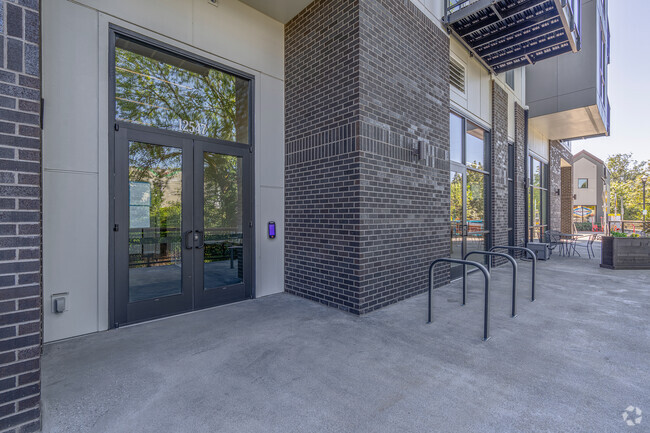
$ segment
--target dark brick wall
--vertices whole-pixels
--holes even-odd
[[[492,245],[508,245],[508,200],[509,196],[508,185],[508,94],[496,81],[492,81],[492,121],[491,150],[490,154],[492,171],[491,180],[492,217],[491,232]],[[502,264],[506,260],[500,259],[494,260],[498,264]]]
[[[308,146],[317,146],[312,141],[320,132],[335,131],[336,127],[350,125],[358,120],[359,102],[359,0],[316,0],[285,25],[285,139],[288,144],[300,139],[305,139],[298,149]],[[336,137],[326,136],[320,145],[336,141]]]
[[[286,107],[285,231],[285,290],[359,315],[426,290],[428,264],[435,258],[449,254],[449,129],[448,38],[407,0],[316,1],[286,25],[285,32]],[[414,156],[419,142],[423,142],[423,161]],[[438,284],[448,277],[446,269],[438,270]]]
[[[365,313],[425,291],[428,283],[428,265],[433,259],[449,255],[450,242],[449,227],[449,41],[447,36],[442,32],[408,0],[361,0],[360,5],[360,55],[361,181],[360,195],[361,211],[360,241],[361,255],[360,280],[362,296],[360,310]],[[447,269],[441,266],[437,271],[438,284],[448,278]],[[414,153],[420,141],[424,150],[423,160],[419,162]]]
[[[572,182],[570,176],[566,182],[565,176],[571,174],[571,167],[562,168],[561,165],[562,158],[571,165],[573,162],[573,156],[569,149],[557,141],[550,141],[549,162],[549,194],[550,230],[558,230],[567,233],[564,229],[568,228],[570,233],[572,206]],[[569,209],[566,208],[567,197],[569,200]],[[560,189],[560,195],[556,194]]]
[[[443,149],[448,149],[449,109],[449,41],[448,37],[409,0],[360,0],[360,117],[364,122],[412,139],[435,140],[446,143]]]
[[[359,231],[360,217],[359,202],[360,166],[358,149],[359,73],[359,1],[336,0],[316,0],[285,26],[285,138],[286,142],[285,183],[285,291],[355,313],[359,313]]]
[[[527,197],[526,192],[525,169],[527,162],[526,148],[527,146],[527,124],[528,120],[526,111],[520,104],[515,103],[515,186],[515,244],[524,247],[527,229],[526,214],[525,215],[527,205],[526,201]]]
[[[40,39],[39,0],[15,0],[0,2],[0,103],[0,407],[0,431],[30,432],[40,430],[40,371],[41,319],[41,202],[40,77],[39,50]]]

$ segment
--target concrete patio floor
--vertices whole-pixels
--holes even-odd
[[[469,304],[461,308],[459,281],[437,290],[434,296],[434,324],[426,325],[427,295],[418,296],[359,318],[285,293],[47,345],[42,361],[43,432],[535,432],[612,432],[650,431],[650,271],[612,271],[598,268],[599,259],[553,257],[550,262],[539,262],[537,301],[530,303],[530,263],[520,262],[518,318],[509,318],[510,272],[508,265],[493,270],[491,340],[482,342],[482,286],[479,274],[471,275]],[[630,405],[643,409],[646,415],[639,426],[627,427],[621,413]]]

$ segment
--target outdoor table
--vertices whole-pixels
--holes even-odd
[[[569,233],[559,233],[560,239],[566,247],[566,256],[571,255],[572,251],[574,256],[576,254],[580,255],[575,246],[575,241],[582,236],[581,234]],[[564,248],[561,249],[561,255],[565,255],[562,253],[564,250]]]

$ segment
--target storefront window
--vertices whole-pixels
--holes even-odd
[[[529,181],[530,185],[528,201],[529,237],[530,240],[544,240],[544,235],[548,227],[548,165],[533,157],[529,158]]]
[[[489,238],[488,205],[489,191],[489,160],[486,156],[489,151],[489,133],[472,122],[451,112],[450,117],[450,195],[451,237],[451,257],[462,259],[468,252],[476,250],[483,250],[488,246],[486,242]],[[452,279],[460,275],[459,267],[452,266]]]
[[[247,144],[249,143],[249,101],[250,81],[193,61],[188,60],[151,46],[119,36],[116,40],[115,55],[115,108],[116,120]]]

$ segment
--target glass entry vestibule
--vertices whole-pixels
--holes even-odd
[[[120,325],[241,300],[252,297],[252,263],[253,257],[252,202],[251,79],[230,73],[159,46],[115,33],[113,80],[114,103],[113,192],[113,272],[114,324]]]
[[[489,230],[488,198],[489,184],[489,133],[475,124],[451,112],[450,117],[450,202],[451,236],[451,258],[462,259],[469,251],[486,250],[488,246]],[[451,278],[455,279],[462,275],[462,266],[451,266]],[[476,257],[472,260],[482,260]]]

